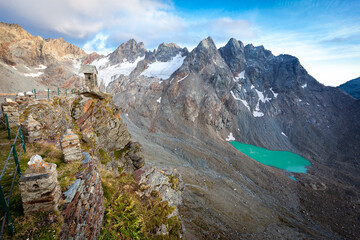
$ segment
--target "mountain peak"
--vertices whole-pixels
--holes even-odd
[[[219,49],[219,51],[221,55],[230,68],[231,70],[234,74],[235,75],[239,73],[244,70],[246,61],[245,59],[244,46],[242,42],[241,41],[237,41],[235,38],[231,38],[225,46]]]
[[[146,49],[143,42],[141,42],[137,43],[135,39],[131,39],[126,42],[121,44],[116,50],[109,55],[110,61],[113,64],[122,63],[125,59],[131,62],[134,62],[138,57],[142,57],[145,55]]]
[[[211,48],[215,48],[216,50],[216,46],[212,38],[210,36],[208,37],[207,38],[202,40],[197,47],[209,49]]]

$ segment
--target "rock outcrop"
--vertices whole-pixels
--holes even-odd
[[[44,162],[40,155],[34,155],[30,160],[28,164],[29,165],[24,174],[20,178],[19,185],[25,216],[36,212],[40,212],[53,210],[57,210],[57,209],[61,195],[61,190],[57,178],[56,164],[48,163]]]
[[[104,217],[104,212],[105,210],[103,193],[100,174],[97,165],[96,160],[91,157],[88,153],[84,152],[84,159],[82,162],[82,170],[76,174],[76,179],[75,181],[64,194],[65,198],[65,204],[62,211],[64,215],[64,223],[60,235],[60,239],[91,239],[93,240],[98,239]]]
[[[149,165],[135,171],[133,176],[140,186],[140,192],[138,193],[140,196],[145,195],[149,196],[153,191],[158,191],[163,201],[168,201],[170,206],[179,206],[182,202],[182,192],[184,185],[180,175],[176,170],[168,169],[159,169],[156,167]]]

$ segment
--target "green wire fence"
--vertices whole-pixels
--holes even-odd
[[[19,163],[23,151],[26,153],[25,141],[22,133],[20,125],[17,124],[10,118],[7,115],[0,112],[0,122],[6,126],[9,140],[11,140],[11,132],[15,135],[14,141],[12,142],[10,151],[6,160],[0,176],[0,203],[2,210],[4,214],[1,226],[0,235],[0,239],[2,239],[6,222],[9,231],[12,235],[14,232],[14,228],[10,214],[10,207],[11,195],[13,191],[14,185],[17,175],[21,176],[22,175]],[[7,197],[5,195],[1,181],[5,173],[6,168],[9,166],[10,159],[13,159],[15,164],[15,168],[13,172],[13,176],[11,185],[10,190]],[[20,152],[18,156],[17,152],[16,147],[16,142],[19,140],[21,143]],[[16,133],[10,126],[9,121],[16,125]],[[3,114],[5,121],[1,117]]]

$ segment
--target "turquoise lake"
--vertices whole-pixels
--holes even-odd
[[[290,172],[299,173],[306,173],[307,169],[306,166],[310,166],[311,164],[309,161],[298,155],[291,152],[285,151],[273,151],[251,145],[245,144],[235,141],[229,141],[235,148],[248,156],[253,159],[265,165],[274,167],[282,169]]]

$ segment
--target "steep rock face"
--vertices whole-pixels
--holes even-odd
[[[354,79],[347,82],[339,86],[338,88],[347,93],[353,97],[357,99],[360,99],[360,77],[355,79]]]
[[[244,46],[242,42],[237,40],[233,38],[231,38],[227,44],[223,47],[219,49],[219,51],[221,55],[228,65],[232,72],[233,72],[234,76],[238,75],[240,72],[244,70],[246,61],[245,59]]]
[[[112,64],[115,64],[123,62],[125,58],[128,62],[134,62],[138,57],[142,57],[146,54],[145,53],[146,50],[144,45],[142,42],[138,43],[133,39],[131,39],[125,43],[121,44],[116,50],[109,55],[109,59]]]

